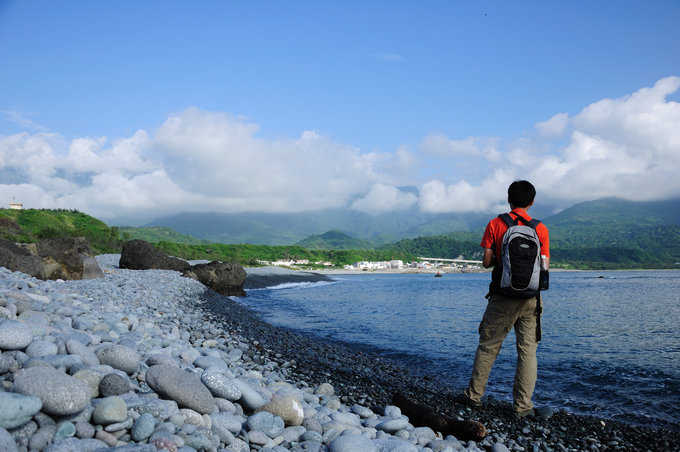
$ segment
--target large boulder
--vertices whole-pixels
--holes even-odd
[[[243,288],[244,283],[246,279],[246,272],[242,266],[238,263],[226,263],[217,261],[213,261],[205,264],[197,264],[182,272],[183,276],[189,277],[195,279],[214,291],[227,296],[245,296],[246,294]]]
[[[45,275],[40,258],[25,247],[20,246],[6,240],[0,240],[0,266],[8,269],[12,271],[19,271],[28,275],[41,279],[45,279]]]
[[[84,237],[63,237],[43,240],[37,244],[37,252],[43,263],[43,268],[45,272],[45,279],[73,279],[71,280],[103,278],[104,274],[95,259],[95,254]]]
[[[184,260],[169,256],[146,241],[140,240],[132,240],[123,244],[119,266],[121,268],[136,270],[161,269],[180,271],[187,270],[191,265]]]

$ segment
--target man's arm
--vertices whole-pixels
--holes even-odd
[[[484,251],[482,264],[484,268],[488,268],[495,265],[494,251],[490,248],[484,248]]]

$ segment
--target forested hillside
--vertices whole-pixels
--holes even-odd
[[[117,227],[109,227],[103,222],[86,214],[73,210],[26,209],[22,210],[0,209],[0,239],[8,240],[13,242],[30,243],[48,238],[72,236],[84,236],[92,248],[99,253],[119,253],[123,242],[126,238]]]
[[[187,259],[211,259],[240,262],[245,265],[255,265],[260,261],[272,261],[280,259],[305,259],[311,262],[331,262],[337,266],[362,261],[378,261],[396,259],[409,261],[419,257],[481,259],[482,250],[479,245],[483,231],[483,225],[469,231],[409,238],[375,247],[375,243],[383,243],[385,235],[375,241],[362,239],[337,230],[311,236],[295,245],[280,245],[220,244],[197,239],[165,227],[144,228],[110,227],[97,219],[75,210],[18,210],[0,209],[0,238],[14,242],[33,242],[46,238],[64,236],[84,236],[97,253],[118,253],[124,241],[137,237],[153,243],[170,254]],[[614,199],[607,199],[579,204],[542,221],[550,228],[552,267],[595,269],[653,268],[680,268],[680,200],[650,203],[632,203]],[[436,222],[454,221],[441,217]]]

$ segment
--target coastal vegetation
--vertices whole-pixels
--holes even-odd
[[[337,268],[360,261],[380,261],[399,260],[410,262],[421,256],[437,258],[481,260],[479,242],[483,231],[481,227],[468,231],[408,238],[376,246],[374,241],[360,238],[338,230],[330,230],[323,234],[316,234],[290,245],[268,245],[216,243],[165,227],[127,227],[107,226],[104,222],[76,210],[52,209],[30,209],[22,210],[0,209],[0,239],[28,243],[59,236],[84,236],[97,253],[119,253],[123,242],[134,238],[148,241],[167,253],[181,258],[232,261],[248,266],[279,260],[302,260],[310,262],[305,267],[322,268],[329,262]],[[618,200],[601,200],[583,204],[547,218],[543,221],[551,231],[551,264],[554,268],[591,269],[680,268],[680,201],[649,203],[628,203]]]
[[[71,237],[82,236],[86,238],[92,249],[98,253],[119,253],[123,242],[130,238],[116,226],[110,227],[98,219],[76,210],[54,209],[25,209],[21,210],[7,209],[0,209],[0,239],[7,240],[18,243],[33,243],[44,239],[58,237]]]

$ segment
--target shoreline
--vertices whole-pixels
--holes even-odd
[[[70,416],[54,416],[39,412],[25,425],[0,430],[0,449],[8,445],[6,433],[16,442],[17,449],[82,450],[87,443],[102,448],[129,445],[142,452],[170,441],[176,450],[279,451],[286,450],[328,452],[334,440],[355,432],[390,451],[388,444],[406,451],[429,451],[427,432],[407,425],[392,433],[377,429],[377,421],[405,421],[390,405],[395,392],[403,392],[441,413],[482,422],[491,435],[478,443],[463,444],[454,439],[437,437],[440,445],[466,451],[547,450],[585,450],[597,445],[597,450],[677,450],[680,445],[680,431],[631,425],[616,421],[580,416],[558,411],[546,418],[515,420],[509,403],[489,399],[481,410],[458,406],[452,400],[459,388],[451,388],[429,375],[415,373],[365,347],[341,343],[270,325],[233,298],[222,296],[171,270],[119,270],[115,255],[98,256],[105,279],[76,281],[42,281],[20,274],[0,271],[0,303],[23,323],[31,318],[44,322],[33,328],[31,347],[61,340],[76,348],[76,353],[54,355],[71,376],[83,371],[92,378],[114,373],[127,381],[127,391],[119,396],[127,406],[127,420],[104,426],[90,416],[105,399],[93,395],[87,408]],[[202,417],[191,408],[178,408],[173,398],[150,389],[147,373],[159,363],[168,363],[197,378],[206,373],[220,373],[231,381],[247,385],[269,399],[293,394],[304,403],[305,416],[325,426],[286,427],[287,433],[271,438],[247,422],[256,415],[243,399],[215,399],[219,412],[208,406]],[[4,391],[12,389],[12,381],[28,370],[57,372],[47,356],[28,357],[24,352],[2,350]],[[117,370],[96,360],[104,345],[136,350],[132,368]],[[157,427],[152,436],[134,439],[135,424],[158,405],[163,407],[161,414],[153,411]],[[251,272],[259,278],[259,284],[285,281],[291,272],[265,269]],[[219,369],[198,364],[200,360],[214,362],[218,358]],[[293,282],[300,282],[300,277],[318,279],[318,274],[297,274]],[[348,426],[341,422],[349,417],[362,423]],[[77,347],[65,338],[92,343]],[[195,385],[181,386],[181,393],[197,389]],[[80,362],[64,359],[83,355]]]
[[[458,406],[452,401],[454,396],[464,388],[448,388],[446,384],[423,372],[417,373],[402,366],[390,358],[381,356],[380,351],[361,344],[351,344],[271,325],[260,319],[258,315],[233,300],[227,300],[248,311],[253,322],[244,329],[266,343],[270,334],[257,335],[265,331],[281,331],[283,335],[296,337],[309,348],[334,355],[337,359],[330,363],[325,359],[314,360],[309,358],[310,354],[294,347],[289,350],[277,348],[275,340],[271,345],[279,352],[302,359],[307,356],[294,370],[301,369],[300,376],[309,378],[314,369],[323,369],[326,375],[341,372],[328,378],[345,387],[352,388],[353,392],[346,397],[354,403],[365,403],[367,394],[371,396],[367,402],[389,404],[391,394],[401,390],[409,393],[417,399],[428,403],[440,412],[479,421],[487,425],[497,423],[500,418],[502,424],[515,426],[520,434],[522,422],[514,419],[510,403],[486,396],[484,409],[472,409]],[[539,422],[553,427],[578,426],[579,430],[587,429],[592,432],[616,430],[619,437],[622,430],[630,430],[633,435],[623,434],[637,446],[631,450],[641,450],[646,443],[639,443],[636,438],[652,438],[665,435],[670,435],[680,441],[680,424],[657,426],[641,425],[608,418],[578,414],[556,408],[551,418]],[[386,273],[394,274],[399,272],[363,271],[350,270],[318,272],[325,275]],[[370,366],[381,368],[380,379],[375,382],[365,371]],[[591,271],[597,274],[598,270],[572,270],[577,271]],[[680,442],[675,443],[680,451]],[[396,379],[390,375],[400,375]],[[358,389],[364,389],[360,395]]]

